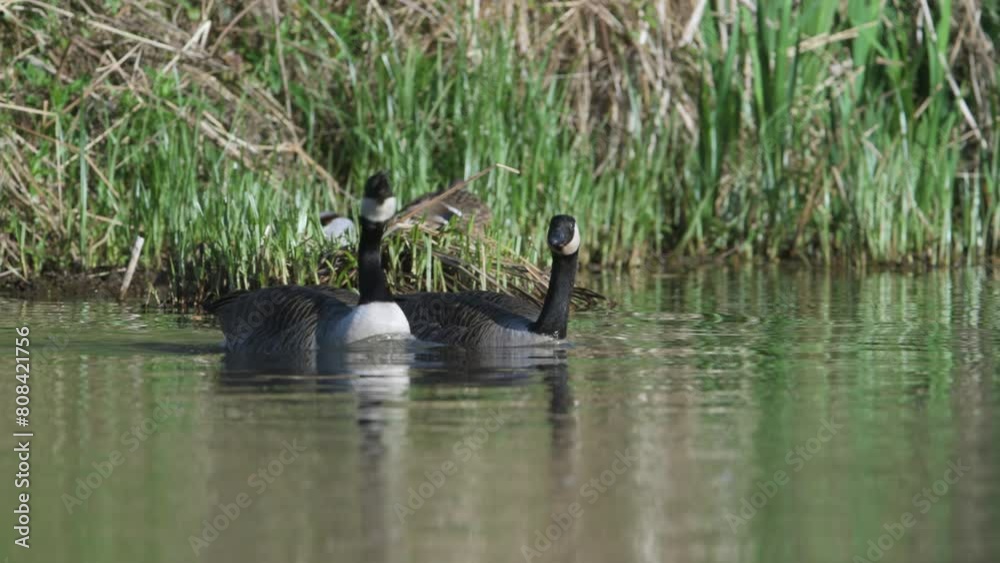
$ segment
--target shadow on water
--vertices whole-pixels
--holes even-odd
[[[472,352],[461,349],[425,345],[421,343],[385,340],[344,349],[309,351],[292,354],[256,354],[240,352],[225,352],[219,379],[221,388],[246,391],[255,388],[277,392],[299,389],[305,387],[319,391],[340,392],[367,387],[404,389],[412,385],[499,386],[525,384],[548,368],[565,365],[567,358],[566,347],[525,347]]]

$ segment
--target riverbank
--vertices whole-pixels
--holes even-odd
[[[135,236],[146,238],[139,271],[156,272],[175,299],[273,283],[316,283],[330,267],[316,216],[321,209],[352,212],[362,180],[375,169],[389,169],[403,201],[502,161],[522,174],[493,173],[469,187],[494,210],[486,244],[466,244],[460,232],[440,240],[417,234],[390,241],[389,256],[411,255],[405,275],[421,288],[447,286],[447,271],[434,263],[444,250],[466,264],[547,263],[543,229],[552,213],[572,212],[583,226],[583,261],[598,268],[623,269],[657,262],[665,255],[694,258],[739,256],[743,260],[797,259],[815,263],[945,264],[988,260],[1000,251],[997,54],[992,38],[1000,36],[1000,15],[990,2],[872,6],[857,2],[804,9],[789,0],[719,13],[697,1],[646,8],[643,3],[598,2],[551,7],[497,1],[479,9],[425,0],[396,7],[340,2],[321,9],[307,2],[267,3],[215,2],[205,14],[195,5],[173,10],[141,3],[108,2],[77,13],[42,2],[8,4],[0,26],[9,40],[1,51],[0,165],[0,274],[33,282],[48,272],[97,272],[125,267]],[[341,265],[339,283],[350,283],[351,262]]]

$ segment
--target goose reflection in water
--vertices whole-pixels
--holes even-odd
[[[311,510],[337,502],[339,495],[350,494],[358,497],[360,533],[353,548],[361,559],[368,561],[395,561],[408,553],[407,527],[415,522],[402,522],[395,507],[407,501],[406,491],[417,484],[413,479],[435,464],[433,459],[414,468],[410,462],[415,454],[409,433],[410,416],[430,416],[421,401],[439,401],[472,387],[526,387],[542,379],[548,395],[546,419],[551,433],[550,470],[547,481],[554,509],[569,500],[575,490],[563,475],[572,474],[579,440],[567,370],[567,350],[563,347],[527,347],[475,352],[445,347],[427,347],[417,343],[385,340],[343,350],[286,356],[267,356],[226,353],[218,382],[220,392],[241,395],[255,395],[257,403],[281,403],[283,409],[264,409],[267,416],[287,410],[293,404],[319,401],[321,412],[328,412],[329,403],[320,399],[331,394],[355,395],[354,417],[358,438],[354,452],[319,451],[319,457],[354,455],[357,459],[356,491],[315,491],[322,499]],[[320,484],[329,480],[318,463],[310,480]],[[434,413],[447,413],[435,407]]]

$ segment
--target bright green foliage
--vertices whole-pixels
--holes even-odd
[[[460,232],[444,239],[392,237],[390,256],[411,252],[403,273],[428,287],[442,287],[441,268],[430,257],[446,245],[471,264],[498,264],[516,254],[544,264],[544,229],[551,214],[572,213],[583,227],[585,260],[605,266],[635,265],[670,252],[687,255],[725,253],[829,261],[837,256],[886,262],[918,259],[938,263],[996,255],[1000,234],[996,119],[1000,97],[991,82],[957,66],[952,2],[933,2],[928,22],[920,3],[783,1],[739,5],[737,13],[706,11],[693,46],[678,48],[676,60],[691,64],[670,105],[649,84],[649,69],[637,62],[644,44],[629,21],[612,47],[568,68],[562,43],[536,41],[526,54],[513,20],[487,19],[452,30],[451,42],[427,40],[398,20],[349,2],[338,12],[310,2],[289,2],[276,30],[268,11],[252,12],[213,54],[236,57],[240,65],[213,75],[221,84],[240,83],[239,99],[221,99],[205,81],[193,80],[184,63],[169,67],[151,55],[139,63],[146,91],[98,80],[96,68],[57,81],[51,73],[66,46],[60,20],[51,14],[24,21],[55,38],[31,55],[0,45],[4,101],[53,112],[45,117],[0,111],[0,133],[6,154],[0,210],[2,266],[28,278],[46,269],[121,267],[138,232],[146,236],[142,267],[167,272],[176,295],[281,282],[313,283],[331,263],[315,217],[325,207],[353,214],[352,204],[315,170],[279,147],[291,137],[348,192],[356,193],[370,172],[389,169],[402,202],[499,162],[521,169],[519,176],[497,171],[469,186],[492,206],[491,245],[467,241]],[[255,88],[291,114],[297,133],[265,120]],[[231,141],[206,133],[206,115],[228,126]],[[428,8],[467,21],[466,9],[428,1]],[[609,79],[589,69],[598,56],[621,71]],[[333,283],[349,283],[350,257],[333,271]],[[982,26],[996,29],[997,7],[985,3]],[[657,35],[657,19],[639,7],[641,22]],[[200,10],[189,6],[185,29],[196,29]],[[683,99],[689,99],[693,130],[678,111]],[[634,5],[609,5],[623,21]],[[590,77],[584,99],[579,74]],[[103,3],[112,19],[119,3]],[[133,46],[123,40],[117,57]],[[237,141],[265,148],[252,152]],[[218,40],[216,24],[207,45]]]

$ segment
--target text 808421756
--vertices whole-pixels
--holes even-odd
[[[29,328],[25,326],[15,329],[14,356],[15,364],[14,377],[15,423],[19,427],[13,434],[16,445],[13,450],[17,457],[16,470],[13,481],[16,491],[15,508],[13,512],[15,519],[14,529],[18,532],[13,543],[24,548],[29,548],[30,532],[30,494],[28,490],[30,486],[30,456],[32,432],[28,431],[30,409],[29,382],[31,366]]]

